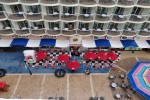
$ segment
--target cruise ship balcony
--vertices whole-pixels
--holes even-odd
[[[80,4],[85,5],[95,5],[96,4],[96,0],[79,0],[80,2]]]
[[[134,5],[134,0],[119,0],[118,3],[119,5],[128,6]]]
[[[47,30],[47,35],[52,36],[57,36],[61,34],[61,32],[58,28],[58,30]]]
[[[141,15],[131,15],[130,19],[128,20],[136,22],[141,22],[145,21],[144,17]]]
[[[45,32],[45,30],[43,29],[32,29],[31,32],[32,30],[32,35],[35,36],[41,36],[46,35]]]
[[[138,35],[145,36],[150,36],[150,30],[146,29],[142,30],[138,33]]]
[[[119,22],[123,22],[127,20],[127,16],[123,15],[113,15],[112,20],[115,21]]]
[[[105,14],[97,14],[95,20],[104,22],[105,21],[109,21],[110,20],[110,16]]]
[[[5,12],[1,11],[0,14],[0,20],[8,18],[5,16]]]
[[[59,14],[58,13],[56,14],[50,14],[44,15],[44,20],[51,21],[59,20],[60,18],[59,19]]]
[[[69,30],[63,29],[62,32],[63,35],[66,36],[72,36],[76,35],[76,30]]]
[[[118,30],[114,29],[110,30],[107,32],[107,35],[114,36],[119,36],[120,34],[120,32]]]
[[[132,37],[132,36],[136,36],[136,32],[132,31],[124,30],[122,34],[122,35]]]
[[[115,0],[99,0],[99,4],[102,5],[115,5]]]
[[[106,35],[105,32],[105,30],[97,29],[95,30],[93,30],[92,34],[95,36],[102,36]]]
[[[77,20],[77,16],[74,14],[72,14],[66,13],[62,15],[61,18],[62,20],[71,21]]]
[[[42,20],[42,18],[41,13],[36,13],[28,12],[27,15],[27,19],[30,20]]]
[[[87,36],[91,35],[91,31],[85,28],[81,28],[83,29],[77,31],[77,34],[83,36]]]
[[[8,14],[8,18],[12,20],[18,20],[16,21],[23,20],[25,19],[23,13],[21,12],[17,12],[19,13],[6,13]]]
[[[41,0],[41,3],[46,4],[54,4],[58,3],[58,0]],[[61,1],[62,1],[63,0],[61,0]]]
[[[31,34],[29,31],[29,29],[18,29],[20,30],[16,30],[16,35],[21,36],[26,36]]]
[[[90,14],[80,14],[80,17],[79,15],[78,20],[85,21],[92,21],[93,20],[93,16]]]
[[[150,4],[150,0],[139,0],[137,4],[140,5],[144,6],[148,6],[149,8]]]
[[[61,3],[64,4],[68,5],[71,4],[78,4],[78,0],[61,0]]]
[[[1,29],[0,32],[1,35],[6,36],[13,35],[14,33],[12,29],[9,27],[4,28],[6,29]]]
[[[19,1],[17,0],[0,0],[1,3],[9,3],[9,4],[13,3],[17,3]]]
[[[20,0],[21,3],[25,3],[30,4],[35,3],[39,3],[39,1],[37,0]]]

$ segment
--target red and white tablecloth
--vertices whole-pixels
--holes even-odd
[[[38,52],[35,54],[35,56],[37,60],[38,61],[39,61],[46,58],[47,56],[46,52],[42,51]]]
[[[76,70],[80,67],[80,63],[74,60],[70,61],[67,63],[67,65],[68,69],[72,70]]]
[[[95,60],[97,57],[95,53],[90,51],[85,53],[85,58],[89,60]]]
[[[118,55],[112,51],[108,53],[108,56],[109,60],[113,60],[114,61],[118,59]]]
[[[98,52],[97,54],[97,58],[100,60],[105,60],[103,61],[108,60],[108,52]]]
[[[61,62],[65,62],[65,63],[69,61],[70,57],[66,54],[62,54],[58,56],[58,61]]]

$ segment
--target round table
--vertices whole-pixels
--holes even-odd
[[[111,51],[110,53],[109,51],[107,55],[109,59],[114,61],[118,59],[118,55],[114,52]]]
[[[125,78],[125,75],[123,74],[120,75],[121,78]]]
[[[129,93],[127,93],[127,97],[130,98],[133,96]]]
[[[105,52],[102,51],[97,53],[97,58],[100,60],[105,60],[103,61],[108,60],[108,55],[107,54],[109,53]]]
[[[117,97],[115,98],[119,98],[117,99],[121,98],[121,95],[119,94],[114,95]]]
[[[110,75],[109,77],[110,79],[114,79],[114,75]]]
[[[117,84],[114,82],[112,82],[111,85],[114,89],[115,88],[117,87]]]
[[[95,53],[93,52],[86,52],[85,55],[86,59],[91,60],[95,60],[97,57]]]
[[[60,62],[64,62],[65,63],[69,61],[70,57],[66,54],[62,54],[58,56],[58,61]]]
[[[67,65],[68,69],[72,70],[76,70],[80,67],[80,63],[74,60],[70,61],[67,63]]]
[[[124,83],[122,83],[121,86],[123,88],[127,88],[127,85]]]
[[[39,61],[46,58],[47,56],[46,52],[40,51],[41,52],[37,52],[35,55],[36,59]]]

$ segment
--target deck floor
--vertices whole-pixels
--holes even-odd
[[[94,96],[99,96],[97,97],[104,96],[106,100],[114,100],[113,94],[111,89],[109,86],[109,82],[108,77],[109,73],[98,73],[96,74],[87,75],[81,74],[67,74],[65,77],[61,78],[57,78],[52,74],[35,74],[31,76],[32,75],[24,74],[9,74],[1,78],[0,77],[0,81],[6,81],[7,84],[11,86],[8,87],[8,92],[0,92],[0,98],[10,98],[18,95],[18,97],[25,99],[46,99],[49,97],[58,97],[62,96],[67,100],[88,100],[89,97]],[[116,70],[118,72],[110,72],[110,74],[115,74],[115,73],[119,74],[123,72],[128,72],[133,66],[136,61],[150,61],[150,57],[148,52],[142,51],[136,51],[135,53],[131,53],[131,51],[123,51],[125,52],[121,52],[121,60],[117,63],[120,69]],[[141,100],[139,96],[135,95],[134,94],[133,99],[134,100]]]
[[[1,92],[0,98],[9,98],[18,95],[18,97],[20,97],[26,99],[46,99],[49,97],[58,97],[62,96],[65,97],[65,100],[88,100],[89,97],[94,96],[102,96],[106,97],[106,100],[111,98],[111,100],[112,100],[113,97],[112,96],[111,91],[108,86],[109,82],[107,78],[108,78],[108,74],[90,75],[89,76],[81,74],[73,75],[69,75],[69,74],[62,78],[57,78],[53,75],[31,75],[33,76],[27,75],[6,75],[5,77],[1,78],[0,77],[0,81],[6,81],[10,87],[8,87],[8,92]]]

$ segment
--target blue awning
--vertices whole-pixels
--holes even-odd
[[[56,42],[56,39],[41,39],[40,46],[55,46]]]
[[[14,38],[10,45],[11,46],[26,46],[27,42],[28,44],[28,39],[20,38],[16,38],[15,40]]]
[[[124,47],[138,47],[137,42],[136,44],[135,40],[121,40],[122,43]]]
[[[150,40],[146,40],[149,45],[150,45]]]
[[[95,40],[95,43],[97,47],[111,47],[111,45],[109,41],[110,40],[102,39],[98,39],[100,40]]]

